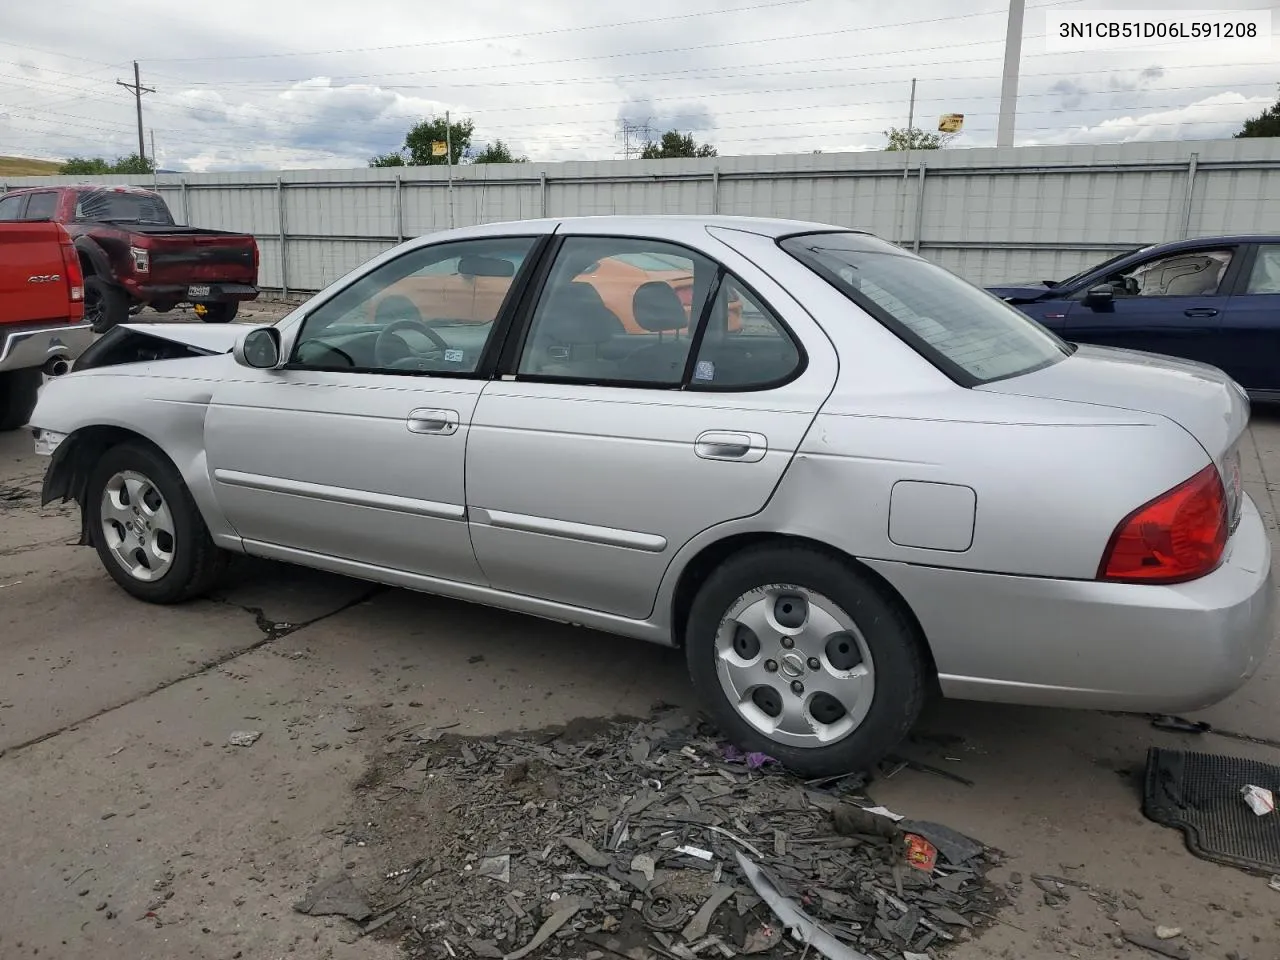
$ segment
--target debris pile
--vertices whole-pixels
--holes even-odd
[[[903,820],[890,812],[872,813],[831,792],[793,778],[766,758],[734,752],[679,714],[665,713],[648,722],[605,726],[582,738],[555,735],[436,742],[432,734],[418,740],[402,773],[385,786],[403,802],[408,793],[425,820],[454,817],[450,838],[387,870],[381,889],[371,892],[368,932],[399,936],[409,957],[517,960],[530,956],[644,960],[807,954],[811,950],[832,960],[929,956],[989,918],[1001,898],[983,878],[996,856],[981,845],[940,825]],[[445,810],[433,806],[442,797],[455,800]]]

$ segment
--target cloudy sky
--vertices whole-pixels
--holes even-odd
[[[1007,9],[1007,0],[896,0],[649,0],[643,4],[606,0],[475,0],[454,4],[399,0],[320,4],[309,0],[231,0],[182,6],[159,0],[117,0],[109,17],[91,0],[6,4],[0,47],[0,154],[50,158],[123,155],[137,149],[133,98],[114,81],[131,79],[131,60],[140,60],[143,84],[157,89],[144,98],[145,119],[164,169],[205,170],[363,166],[370,155],[396,149],[415,119],[446,111],[475,120],[477,145],[499,137],[533,160],[607,159],[622,156],[621,120],[693,133],[726,155],[879,149],[887,127],[906,125],[911,79],[918,78],[916,124],[931,130],[942,112],[965,113],[965,129],[956,147],[994,144]],[[1017,144],[1225,137],[1277,98],[1280,37],[1267,54],[1236,55],[1222,42],[1085,54],[1046,52],[1045,11],[1221,8],[1273,9],[1273,0],[1027,0],[1017,131]]]

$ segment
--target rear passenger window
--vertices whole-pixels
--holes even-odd
[[[731,275],[725,275],[716,297],[692,372],[689,389],[752,390],[778,385],[795,376],[801,366],[802,356],[795,342],[778,319],[760,300]]]
[[[686,369],[693,336],[718,265],[693,251],[659,241],[606,237],[570,237],[563,242],[537,305],[518,366],[520,375],[603,383],[613,382],[658,387],[679,387]]]
[[[17,195],[0,199],[0,221],[10,221],[18,219],[25,195]]]
[[[57,194],[52,192],[30,194],[24,217],[25,220],[39,220],[51,218],[55,216],[57,204]]]

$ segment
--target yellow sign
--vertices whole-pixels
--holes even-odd
[[[444,141],[433,141],[431,144],[431,155],[437,157],[443,157],[447,155],[447,143]]]
[[[962,129],[964,121],[964,114],[951,113],[942,115],[939,119],[938,126],[939,132],[946,133],[957,133]]]

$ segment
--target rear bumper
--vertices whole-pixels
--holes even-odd
[[[1190,583],[1168,586],[1122,584],[995,575],[874,561],[868,563],[898,589],[918,618],[931,645],[944,694],[958,698],[1053,706],[1140,711],[1183,711],[1204,707],[1223,699],[1244,684],[1260,665],[1275,632],[1276,604],[1267,532],[1255,505],[1246,496],[1239,526],[1229,545],[1227,560],[1214,573]]]
[[[147,303],[166,303],[189,302],[212,303],[234,301],[240,302],[254,300],[259,296],[259,290],[255,285],[226,282],[194,282],[190,284],[157,284],[141,283],[126,280],[123,284],[131,296],[140,301]],[[191,296],[189,290],[193,287],[209,287],[208,295]]]
[[[71,324],[60,326],[36,326],[11,329],[0,326],[0,372],[41,367],[51,358],[62,357],[73,362],[94,340],[93,332],[89,324]]]

